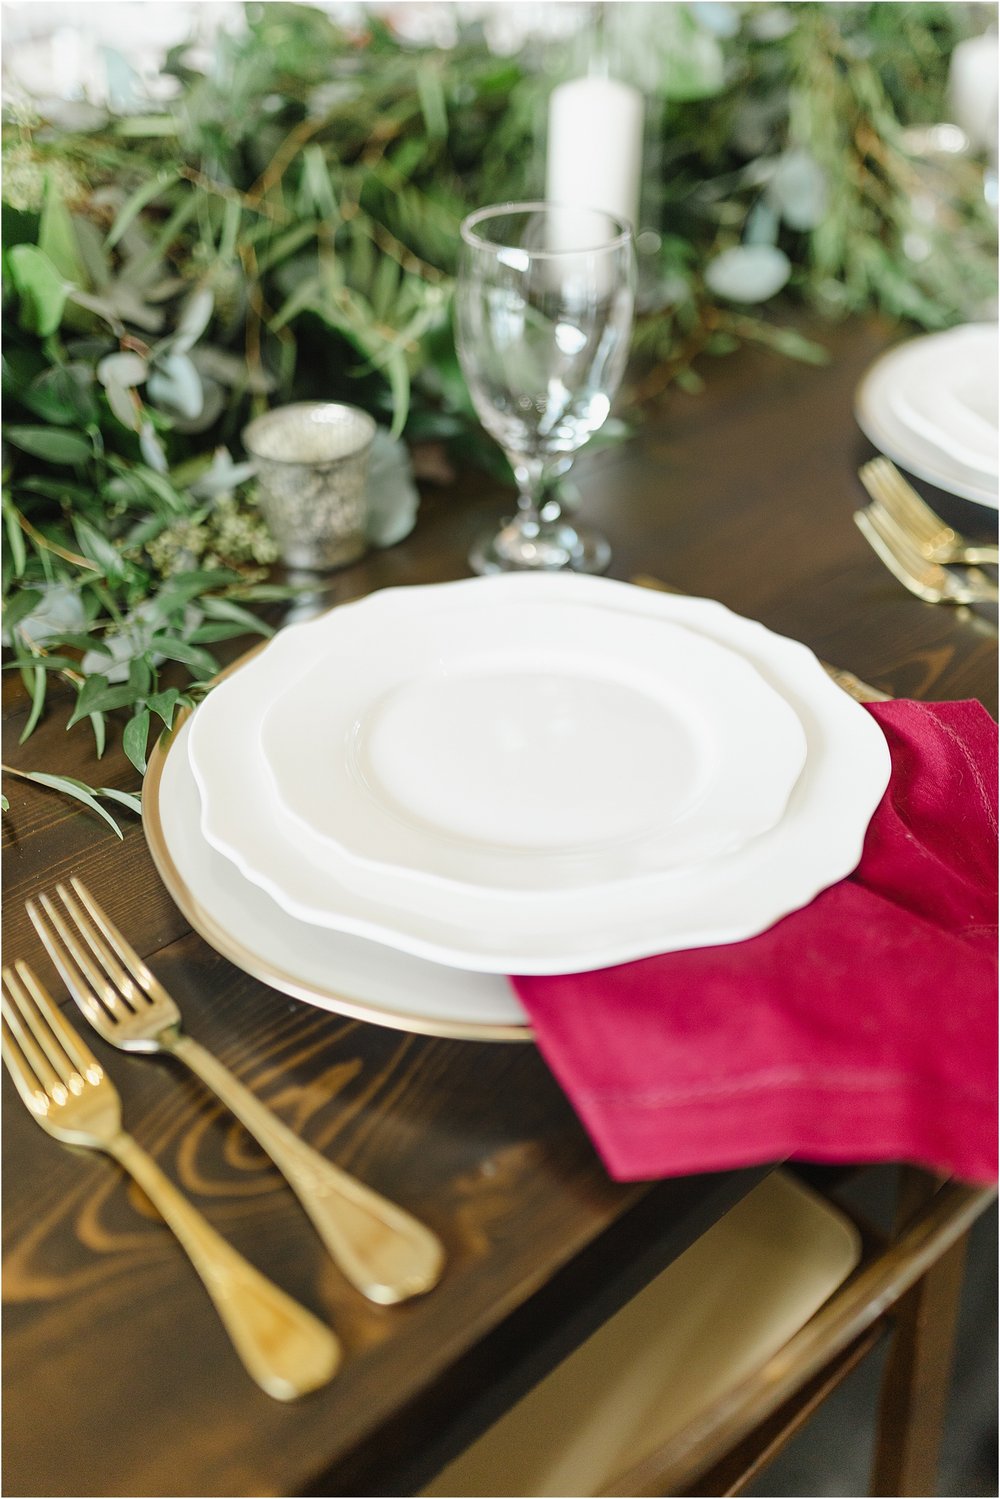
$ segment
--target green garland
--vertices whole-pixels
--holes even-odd
[[[100,757],[110,722],[121,723],[125,754],[142,773],[150,734],[203,694],[218,667],[212,644],[250,631],[268,632],[253,607],[284,595],[268,578],[274,554],[238,452],[240,430],[253,412],[289,398],[351,399],[411,443],[448,442],[460,459],[505,468],[474,416],[455,355],[450,304],[459,221],[474,206],[538,192],[547,92],[576,58],[496,57],[473,28],[448,52],[405,44],[374,16],[356,34],[307,5],[248,5],[245,34],[219,37],[210,76],[190,69],[180,48],[166,62],[178,91],[167,107],[107,115],[86,129],[61,128],[25,110],[10,110],[4,126],[5,644],[32,702],[22,739],[39,723],[53,678],[72,686],[68,728],[88,719]],[[612,6],[615,47],[644,68],[655,174],[644,199],[644,277],[652,290],[634,342],[656,385],[700,386],[702,359],[754,338],[793,358],[825,357],[773,311],[739,301],[725,279],[752,245],[787,267],[787,293],[834,315],[876,307],[930,328],[959,321],[995,290],[995,223],[983,200],[981,165],[973,159],[953,163],[945,186],[912,146],[908,126],[941,120],[950,50],[993,9],[935,4],[803,4],[787,6]],[[60,788],[84,800],[122,794],[66,781]],[[936,218],[915,213],[928,184],[940,201]]]

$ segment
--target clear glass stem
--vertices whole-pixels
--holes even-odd
[[[544,496],[551,482],[552,476],[548,471],[544,458],[508,455],[513,471],[518,490],[519,522],[526,535],[529,527],[540,527]]]
[[[606,568],[610,559],[610,549],[604,537],[589,528],[579,528],[563,516],[560,503],[553,493],[555,481],[570,468],[572,459],[564,454],[556,457],[530,457],[508,453],[518,489],[518,507],[515,515],[504,523],[499,531],[488,533],[479,539],[470,553],[470,561],[475,571],[482,573],[514,570],[599,572]]]

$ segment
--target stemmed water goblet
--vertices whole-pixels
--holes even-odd
[[[477,416],[508,457],[518,486],[518,513],[475,543],[469,562],[478,573],[520,570],[601,572],[609,565],[610,545],[598,532],[572,524],[562,511],[552,486],[570,467],[574,455],[605,422],[628,359],[635,289],[635,258],[632,231],[624,221],[599,210],[535,202],[481,208],[463,221],[456,298],[456,347]]]

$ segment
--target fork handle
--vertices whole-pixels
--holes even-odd
[[[957,560],[964,564],[987,564],[996,565],[1000,564],[1000,547],[992,544],[979,544],[965,543],[961,549],[961,555]],[[954,556],[942,560],[956,560]]]
[[[291,1131],[220,1062],[193,1038],[181,1033],[174,1040],[163,1039],[169,1050],[187,1065],[239,1119],[285,1177],[336,1263],[353,1285],[369,1299],[385,1306],[429,1290],[438,1280],[445,1260],[441,1242],[428,1228],[399,1207],[331,1163]]]
[[[311,1313],[264,1276],[215,1231],[201,1213],[180,1193],[152,1158],[128,1134],[121,1132],[105,1147],[142,1188],[184,1248],[216,1308],[238,1354],[249,1374],[268,1395],[286,1402],[319,1387],[331,1378],[340,1363],[341,1348],[334,1334]]]

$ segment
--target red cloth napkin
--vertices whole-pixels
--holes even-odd
[[[668,954],[589,973],[512,979],[533,1025],[539,1046],[614,1178],[632,1181],[793,1158],[830,1162],[906,1161],[977,1183],[995,1180],[997,1165],[997,726],[978,702],[928,703],[900,700],[867,706],[887,737],[893,763],[890,783],[870,826],[856,872],[760,935],[740,943]]]

